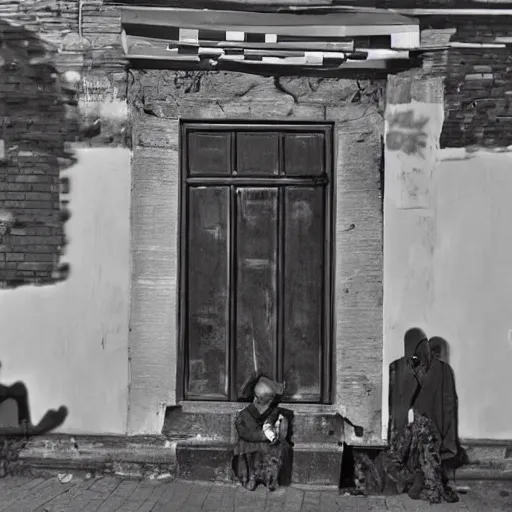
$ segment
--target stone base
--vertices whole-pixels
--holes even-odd
[[[232,461],[232,441],[193,440],[175,437],[169,438],[162,436],[71,436],[52,434],[44,437],[31,439],[20,453],[19,458],[14,467],[18,474],[43,475],[66,473],[85,475],[113,474],[126,477],[143,478],[193,480],[226,483],[234,481],[231,465]],[[292,485],[319,486],[340,486],[342,474],[343,447],[335,443],[302,442],[294,444],[291,480]],[[469,441],[463,443],[472,463],[457,470],[455,474],[456,483],[479,480],[503,480],[512,481],[512,442]],[[317,420],[309,418],[307,424],[315,424]],[[333,429],[327,428],[327,434]],[[323,422],[318,420],[318,426]]]

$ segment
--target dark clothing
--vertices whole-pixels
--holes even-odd
[[[426,416],[431,420],[436,431],[440,445],[439,450],[443,459],[449,459],[458,455],[459,449],[457,426],[457,412],[458,402],[453,371],[449,365],[436,358],[431,358],[428,352],[424,349],[429,347],[426,340],[420,343],[413,352],[419,356],[410,355],[410,351],[403,357],[391,363],[390,368],[389,411],[389,429],[388,436],[391,441],[395,435],[403,431],[408,422],[408,412],[411,407],[416,412]]]
[[[254,404],[250,404],[237,414],[235,421],[235,425],[237,433],[237,440],[234,450],[233,468],[236,476],[244,485],[251,480],[265,484],[270,488],[276,488],[281,471],[289,455],[290,447],[285,435],[279,435],[275,442],[271,443],[263,433],[263,425],[267,420],[274,425],[278,418],[281,410],[277,407],[272,407],[263,413],[260,413]]]
[[[428,417],[433,423],[440,441],[440,454],[443,459],[449,459],[457,456],[459,444],[457,429],[457,418],[458,398],[456,392],[454,375],[451,366],[435,358],[431,363],[423,381],[414,405],[415,411]]]
[[[365,454],[359,454],[356,459],[356,473],[359,490],[372,493],[399,493],[408,492],[410,497],[414,499],[420,499],[434,503],[438,503],[442,501],[455,502],[459,499],[457,495],[447,484],[448,480],[443,469],[438,449],[439,445],[439,439],[432,421],[422,414],[415,413],[414,421],[406,426],[403,430],[395,435],[388,448],[373,460]]]
[[[389,390],[389,427],[388,438],[391,440],[397,432],[401,432],[406,426],[408,422],[408,412],[411,407],[421,381],[422,373],[416,371],[411,365],[409,360],[404,357],[394,361],[390,365]]]
[[[280,410],[276,407],[272,407],[263,413],[260,413],[254,404],[251,404],[238,413],[235,422],[236,429],[239,437],[239,441],[237,445],[238,453],[245,453],[261,449],[258,445],[261,443],[270,443],[263,432],[263,425],[267,420],[273,424],[278,420]]]

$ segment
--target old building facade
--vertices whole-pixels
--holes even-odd
[[[386,442],[388,363],[402,355],[404,331],[415,326],[446,340],[459,391],[459,432],[463,439],[511,440],[511,411],[506,408],[512,328],[508,323],[508,256],[512,248],[508,227],[510,87],[509,11],[422,9],[412,5],[373,5],[354,14],[325,2],[304,13],[299,1],[290,12],[236,1],[191,7],[229,10],[239,21],[239,32],[251,32],[243,10],[257,11],[278,27],[286,15],[321,25],[326,15],[338,18],[327,26],[366,27],[368,34],[345,36],[339,45],[355,41],[345,66],[278,65],[266,62],[169,57],[170,30],[189,29],[185,16],[195,16],[178,5],[161,8],[99,2],[0,3],[3,39],[13,48],[30,37],[38,39],[40,59],[53,64],[47,78],[30,52],[16,72],[4,72],[17,58],[2,52],[2,209],[14,219],[2,239],[0,296],[5,343],[2,347],[2,380],[24,380],[30,391],[34,416],[61,402],[71,410],[62,434],[189,437],[187,461],[217,454],[230,442],[232,412],[237,409],[240,384],[256,368],[288,383],[288,401],[299,418],[297,458],[314,456],[319,467],[340,462],[340,442],[378,446]],[[340,415],[364,429],[362,439],[338,420]],[[357,66],[357,51],[376,56]],[[319,473],[318,480],[332,483],[340,475]],[[38,80],[52,90],[45,104]],[[58,208],[69,200],[70,220]],[[177,460],[184,445],[177,441]]]

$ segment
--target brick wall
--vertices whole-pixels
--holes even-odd
[[[69,216],[68,208],[59,191],[68,192],[71,184],[60,179],[60,172],[72,165],[74,158],[70,143],[84,143],[88,145],[117,145],[126,143],[126,129],[120,128],[118,116],[101,115],[101,110],[106,100],[125,97],[126,75],[119,39],[119,12],[95,2],[88,3],[79,15],[77,1],[61,1],[50,4],[28,0],[20,3],[0,0],[0,271],[0,287],[14,287],[25,283],[48,284],[67,278],[69,267],[58,263],[65,247],[64,223]]]
[[[0,127],[4,148],[4,154],[0,162],[0,204],[4,214],[10,217],[10,225],[4,227],[0,243],[0,281],[6,286],[13,286],[27,282],[47,283],[57,277],[55,273],[63,241],[63,225],[59,201],[59,168],[67,158],[64,145],[66,133],[66,112],[55,69],[45,61],[48,54],[43,44],[29,32],[0,21],[0,56],[3,64],[0,76]]]
[[[462,147],[474,145],[488,147],[502,147],[512,144],[512,52],[510,47],[503,49],[488,48],[478,49],[452,49],[448,54],[445,79],[445,121],[441,138],[441,146],[446,147]],[[510,37],[512,33],[512,16],[493,16],[479,19],[468,17],[453,20],[457,25],[457,33],[452,37],[452,41],[490,43],[495,42],[495,37]]]

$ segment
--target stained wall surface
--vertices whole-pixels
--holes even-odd
[[[512,336],[510,313],[512,307],[510,261],[512,257],[512,233],[509,227],[512,210],[508,197],[512,188],[511,164],[512,158],[508,152],[469,152],[464,149],[439,149],[438,140],[442,119],[442,104],[433,100],[429,103],[413,101],[407,104],[391,105],[386,116],[386,146],[384,221],[384,320],[383,389],[387,391],[389,364],[403,354],[403,337],[408,328],[417,327],[424,329],[429,337],[440,336],[448,342],[448,361],[454,369],[459,400],[459,436],[470,439],[512,439],[512,413],[509,392],[511,386]],[[425,121],[420,130],[425,134],[425,146],[409,153],[406,145],[393,145],[394,139],[388,140],[390,133],[397,130],[396,113],[410,113],[414,122]],[[383,434],[387,424],[387,392],[383,391]],[[412,134],[414,129],[402,127],[404,133]]]

